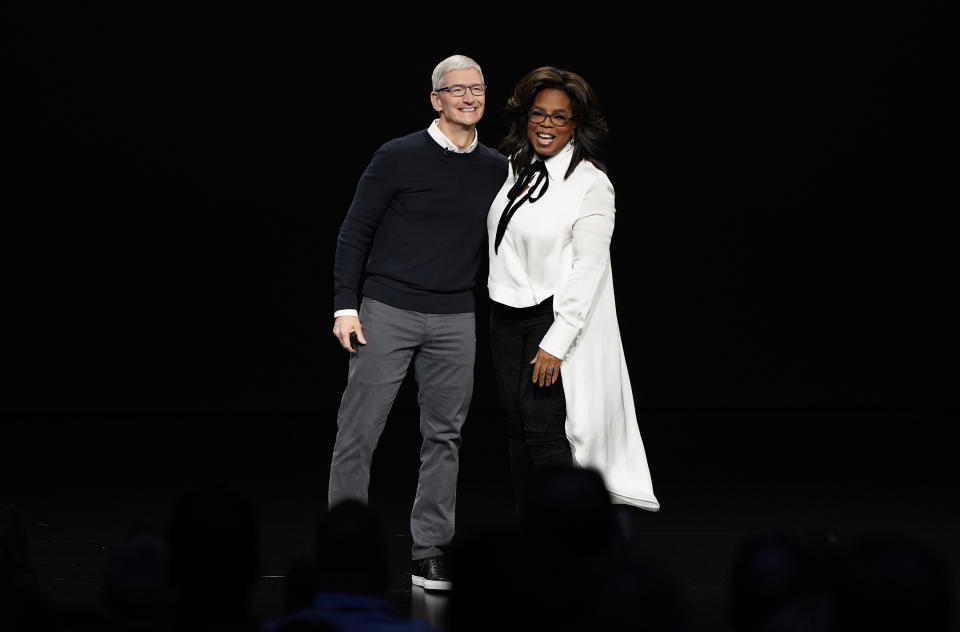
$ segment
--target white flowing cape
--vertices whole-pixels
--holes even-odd
[[[594,468],[601,473],[614,502],[632,505],[651,511],[659,511],[659,504],[653,492],[651,478],[641,437],[617,319],[610,258],[597,291],[597,295],[577,343],[563,361],[561,367],[567,410],[566,431],[577,466]]]

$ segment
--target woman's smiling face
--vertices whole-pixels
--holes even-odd
[[[541,157],[545,158],[555,155],[563,149],[572,137],[577,124],[572,120],[573,114],[570,97],[560,89],[546,88],[537,93],[529,115],[527,133],[528,139],[534,149]],[[538,117],[551,114],[551,118],[544,118],[539,124],[529,120],[529,116]],[[557,122],[552,116],[567,120],[566,124],[557,127]]]

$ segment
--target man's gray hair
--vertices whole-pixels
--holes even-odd
[[[447,73],[454,70],[476,69],[480,76],[480,82],[483,83],[483,75],[480,66],[472,59],[463,55],[452,55],[439,63],[435,68],[432,74],[432,84],[434,92],[445,85],[442,83]]]

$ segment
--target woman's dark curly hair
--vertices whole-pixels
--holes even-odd
[[[605,167],[601,159],[601,140],[609,130],[600,109],[596,94],[586,81],[575,73],[549,66],[534,69],[520,80],[506,106],[506,116],[508,120],[509,131],[498,149],[508,157],[516,173],[530,163],[534,152],[527,137],[528,116],[537,94],[544,89],[558,89],[567,94],[570,99],[575,127],[573,138],[573,157],[564,178],[569,177],[581,160],[587,160],[604,172]]]

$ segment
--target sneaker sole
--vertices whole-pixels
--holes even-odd
[[[412,585],[422,587],[426,590],[452,590],[453,586],[452,581],[434,580],[429,580],[421,576],[413,575],[411,577]]]

